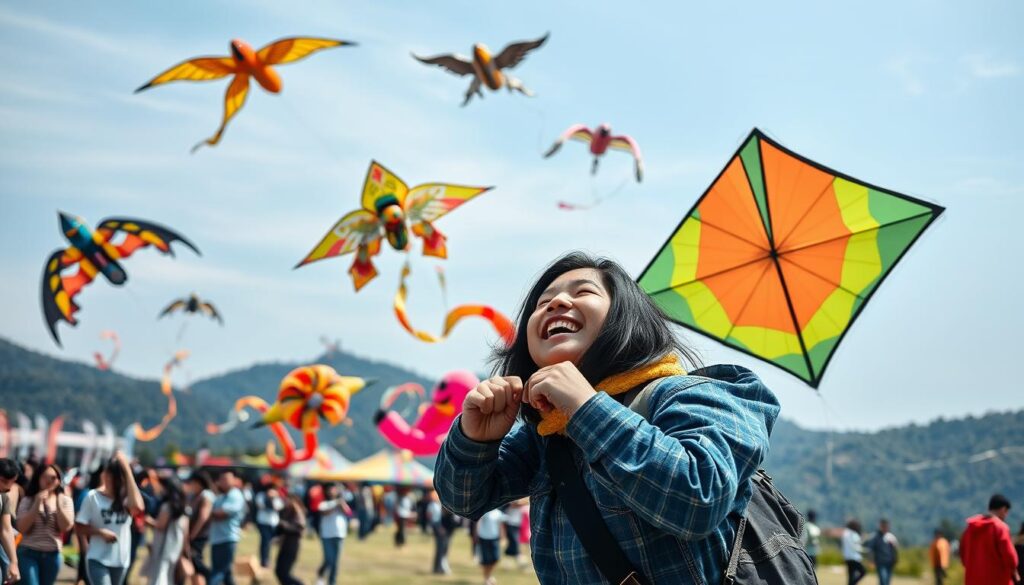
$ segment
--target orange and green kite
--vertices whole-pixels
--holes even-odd
[[[884,279],[921,234],[945,210],[940,206],[862,182],[809,160],[777,144],[755,129],[668,239],[638,279],[641,286],[674,321],[792,373],[816,388],[839,343]]]

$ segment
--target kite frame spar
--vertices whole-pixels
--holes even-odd
[[[744,170],[744,176],[748,176],[746,166],[741,153],[752,139],[760,140],[805,164],[833,176],[927,208],[928,212],[899,220],[881,227],[886,227],[921,218],[931,216],[893,261],[888,271],[881,275],[860,304],[852,313],[848,323],[835,341],[834,348],[816,372],[812,364],[779,260],[774,239],[770,234],[766,239],[771,247],[770,256],[782,286],[790,318],[794,321],[796,335],[811,379],[807,379],[769,359],[693,325],[678,320],[669,315],[670,320],[677,324],[795,376],[817,390],[831,361],[837,353],[842,342],[874,295],[894,271],[903,258],[914,246],[918,240],[946,209],[937,204],[875,185],[831,168],[793,151],[777,142],[755,127],[742,141],[701,195],[671,232],[637,278],[638,283],[644,278],[658,259],[662,251],[669,246],[686,221],[690,219],[726,172],[734,160],[739,160]],[[769,224],[771,224],[771,208],[767,191],[765,197],[765,207]],[[760,165],[761,182],[767,186],[763,161]],[[647,296],[675,288],[671,286],[653,293],[645,290]],[[748,184],[753,192],[753,186]]]

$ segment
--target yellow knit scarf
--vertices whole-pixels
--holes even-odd
[[[655,379],[675,375],[686,375],[676,354],[669,354],[659,360],[623,373],[612,375],[597,384],[596,390],[613,396],[623,393]],[[565,413],[559,410],[553,410],[548,412],[541,412],[542,421],[538,424],[537,429],[540,435],[545,436],[557,433],[564,434],[566,426],[569,420]]]

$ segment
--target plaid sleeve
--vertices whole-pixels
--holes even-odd
[[[602,480],[615,486],[623,499],[636,514],[651,524],[685,539],[700,539],[713,532],[722,522],[734,506],[739,486],[750,478],[767,452],[769,428],[778,412],[778,403],[768,391],[766,404],[755,397],[739,398],[725,385],[712,381],[693,382],[694,378],[672,377],[659,384],[652,395],[651,423],[602,392],[590,399],[571,417],[566,432],[585,453],[595,474]]]
[[[528,434],[533,431],[518,423],[501,442],[482,443],[471,440],[461,431],[461,416],[455,420],[447,437],[442,445],[435,464],[434,486],[443,505],[456,514],[475,520],[487,512],[505,503],[529,495],[528,487],[539,464],[539,451],[533,438]]]

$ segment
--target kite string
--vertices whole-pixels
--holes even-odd
[[[545,111],[527,99],[525,100],[515,100],[519,105],[537,116],[539,122],[536,143],[537,153],[542,156],[547,150],[545,132],[546,134],[547,117]]]

